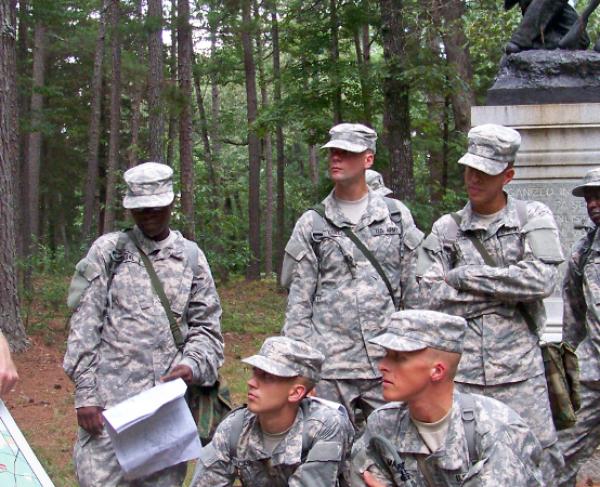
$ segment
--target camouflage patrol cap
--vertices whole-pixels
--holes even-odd
[[[376,148],[377,133],[372,129],[362,124],[346,123],[341,123],[331,128],[329,132],[330,137],[330,141],[320,148],[337,148],[355,153],[360,153],[370,149],[375,154]]]
[[[468,152],[457,163],[472,167],[485,173],[494,176],[499,174],[507,168],[509,164],[515,161],[516,155],[521,143],[521,136],[516,130],[503,126],[495,124],[486,124],[473,127],[468,134]]]
[[[271,374],[280,377],[294,377],[301,376],[317,382],[320,378],[320,370],[325,357],[320,352],[303,342],[286,337],[280,336],[267,338],[256,355],[243,359],[241,361]]]
[[[462,353],[463,339],[466,329],[466,322],[464,318],[430,310],[406,310],[396,312],[391,315],[390,322],[385,332],[369,341],[391,350],[407,352],[431,348],[456,353]]]
[[[384,181],[382,176],[379,172],[369,169],[367,169],[365,174],[366,182],[370,189],[382,196],[386,196],[392,193],[393,191],[385,186]]]
[[[123,207],[127,209],[133,209],[163,207],[170,205],[174,201],[174,196],[172,180],[173,170],[167,165],[154,162],[147,162],[138,165],[128,170],[124,174],[124,179],[127,186],[127,192],[123,200]]]
[[[581,183],[572,190],[572,194],[577,197],[584,197],[584,189],[587,187],[600,187],[600,168],[596,168],[588,171],[585,175]]]

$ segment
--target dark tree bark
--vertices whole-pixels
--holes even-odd
[[[470,56],[469,45],[464,29],[463,19],[465,12],[465,5],[463,0],[432,0],[432,16],[435,24],[440,30],[448,64],[456,70],[457,82],[451,92],[451,98],[456,130],[467,133],[470,128],[470,119],[471,107],[476,100],[472,89],[473,75],[473,69]]]
[[[127,151],[128,168],[132,168],[139,163],[140,149],[139,135],[141,124],[141,105],[145,84],[145,80],[139,79],[134,79],[132,84],[131,105],[131,141]],[[144,60],[145,54],[142,38],[136,36],[135,41],[135,49],[140,60]],[[142,0],[136,0],[136,18],[140,23],[142,20]]]
[[[193,132],[192,119],[192,42],[189,0],[178,0],[178,66],[180,94],[182,101],[180,116],[179,137],[179,148],[181,173],[181,203],[184,220],[184,227],[183,232],[187,239],[195,240],[194,197],[194,174],[192,146],[193,142],[192,137]]]
[[[100,138],[102,87],[102,69],[105,49],[106,13],[108,2],[104,1],[101,13],[95,51],[91,90],[90,123],[89,121],[88,136],[87,169],[84,190],[84,202],[82,236],[87,243],[97,235],[97,226],[94,226],[94,221],[98,211],[99,196],[98,183],[99,166],[98,157]]]
[[[30,76],[28,64],[29,36],[29,29],[28,20],[30,19],[29,8],[29,2],[26,0],[20,0],[18,10],[17,66],[18,76],[25,78]],[[17,224],[16,235],[16,246],[17,256],[21,261],[25,256],[25,243],[28,224],[25,219],[27,203],[25,191],[20,191],[15,195],[16,201],[15,207]],[[19,134],[19,158],[18,162],[15,166],[15,187],[24,187],[26,183],[26,170],[28,155],[28,132],[20,127]],[[18,93],[18,99],[19,115],[22,120],[28,120],[30,116],[29,107],[29,97],[25,89],[21,89]],[[21,271],[20,279],[22,283],[23,276]]]
[[[276,150],[276,172],[277,176],[276,185],[277,198],[276,205],[276,230],[275,253],[275,268],[278,275],[278,283],[280,278],[285,242],[285,159],[284,148],[283,125],[281,118],[278,117],[276,124],[275,142]],[[280,58],[279,37],[279,30],[277,16],[277,0],[272,0],[271,19],[271,29],[273,56],[274,102],[277,106],[281,106],[282,98]]]
[[[104,221],[103,229],[105,233],[113,231],[115,220],[116,208],[121,205],[117,198],[116,186],[117,180],[117,172],[119,168],[120,119],[121,103],[121,47],[119,31],[120,7],[120,0],[110,0],[109,13],[110,17],[111,35],[112,71],[110,102],[110,124],[109,151],[106,178],[106,187]]]
[[[209,134],[208,124],[200,80],[200,75],[196,72],[194,72],[194,79],[196,98],[199,113],[200,123],[200,129],[204,150],[204,157],[207,165],[209,182],[213,196],[217,188],[217,180],[216,180]]]
[[[242,19],[241,38],[244,61],[245,81],[247,101],[248,140],[249,162],[249,199],[248,203],[249,219],[249,236],[250,260],[247,271],[247,279],[252,280],[260,279],[260,142],[254,125],[257,117],[258,107],[256,85],[256,70],[251,38],[251,0],[242,0]]]
[[[15,192],[14,179],[18,157],[18,133],[16,67],[16,0],[0,0],[0,328],[14,351],[24,350],[28,343],[19,312],[19,300],[17,291],[15,218]]]
[[[273,271],[273,209],[274,205],[273,196],[273,172],[272,147],[271,134],[268,130],[262,138],[262,157],[265,162],[265,175],[266,197],[264,215],[264,271],[267,276],[271,275]],[[269,100],[263,58],[264,49],[263,45],[262,32],[258,31],[256,36],[256,40],[260,90],[261,98],[261,106],[264,111],[269,107]],[[255,21],[259,26],[261,19],[258,4],[256,0],[254,2]]]
[[[365,23],[361,28],[357,28],[354,34],[354,40],[357,63],[361,88],[361,96],[363,108],[362,123],[368,126],[372,126],[372,113],[371,98],[372,88],[368,83],[368,77],[370,66],[370,46],[369,25]]]
[[[177,5],[175,1],[171,1],[171,40],[169,66],[170,72],[170,78],[169,82],[172,88],[177,87]],[[171,102],[169,110],[167,145],[166,163],[172,167],[174,160],[178,124],[177,115],[177,107]]]
[[[333,117],[334,125],[343,122],[342,109],[342,92],[339,74],[339,32],[338,7],[337,0],[330,0],[330,31],[331,35],[330,48],[330,59],[332,66],[332,74],[331,79],[333,95],[332,103],[333,105]]]
[[[406,35],[403,23],[403,2],[398,0],[380,0],[382,27],[382,33],[386,71],[383,82],[384,102],[384,141],[389,153],[391,180],[391,190],[402,199],[411,200],[415,195],[415,188],[410,130],[411,124],[409,108],[409,85],[401,78],[404,71],[403,61],[406,57]]]
[[[218,74],[214,68],[209,72],[211,87],[211,120],[210,129],[212,145],[212,153],[217,180],[219,180],[219,172],[217,167],[221,158],[221,128],[220,121],[221,111],[220,92]],[[218,23],[213,19],[210,24],[210,37],[211,45],[210,50],[211,60],[214,61],[216,57],[217,45],[217,35]]]
[[[25,191],[27,195],[27,204],[25,218],[27,225],[25,237],[25,247],[27,256],[35,253],[34,243],[39,237],[39,226],[40,190],[39,186],[42,146],[42,137],[41,126],[43,119],[42,113],[44,101],[42,90],[45,84],[45,79],[47,48],[47,27],[38,20],[35,27],[34,34],[33,63],[32,72],[33,82],[31,100],[31,120],[32,130],[29,136],[28,147],[28,155],[26,171],[26,180]],[[29,277],[27,277],[27,287],[29,284]]]
[[[164,162],[164,146],[163,141],[165,129],[164,128],[164,114],[162,98],[162,92],[164,80],[162,29],[163,21],[162,0],[148,0],[147,21],[151,28],[148,41],[149,57],[148,96],[149,124],[149,153],[151,161],[160,162]]]

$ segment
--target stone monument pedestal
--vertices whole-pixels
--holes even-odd
[[[536,200],[545,203],[554,213],[559,229],[564,255],[568,258],[573,243],[584,234],[583,226],[591,224],[588,219],[584,201],[571,195],[571,190],[589,169],[600,166],[600,103],[540,104],[485,106],[472,107],[472,126],[488,123],[496,123],[516,129],[521,134],[522,142],[515,164],[516,172],[514,180],[507,187],[508,192],[519,199]],[[561,267],[561,272],[554,295],[545,300],[548,317],[545,338],[552,341],[560,339],[562,322],[562,300],[560,296],[560,288],[566,266],[565,262]]]

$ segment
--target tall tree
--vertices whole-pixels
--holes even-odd
[[[455,70],[455,77],[454,88],[450,92],[456,130],[466,133],[470,128],[470,110],[475,101],[474,91],[472,87],[473,79],[473,69],[470,56],[469,42],[465,34],[464,25],[465,4],[463,0],[432,0],[432,6],[431,11],[434,22],[439,29],[443,40],[446,57],[448,65]]]
[[[170,33],[171,37],[171,41],[169,61],[170,79],[169,81],[171,89],[175,91],[177,84],[177,23],[177,3],[171,0],[171,9],[170,18],[171,28]],[[178,123],[177,117],[178,111],[178,106],[174,103],[169,104],[169,112],[166,159],[166,163],[171,166],[173,165],[176,142]]]
[[[162,35],[163,19],[162,0],[148,0],[147,21],[149,33],[148,45],[149,53],[148,98],[149,124],[149,151],[151,160],[158,162],[164,162],[164,115],[162,95],[164,80],[163,46]]]
[[[119,26],[120,16],[120,0],[110,0],[110,13],[112,66],[112,72],[110,98],[110,128],[108,161],[106,175],[106,192],[103,233],[113,231],[115,220],[115,210],[117,206],[117,194],[116,190],[117,174],[119,167],[120,123],[121,103],[121,39]]]
[[[279,278],[281,272],[281,268],[285,242],[285,165],[284,142],[282,117],[278,116],[276,120],[276,168],[277,180],[276,184],[277,190],[276,215],[275,268]],[[271,0],[271,27],[274,88],[274,92],[273,96],[275,105],[279,108],[282,103],[282,87],[280,61],[279,32],[277,5],[277,0]]]
[[[343,121],[342,110],[342,95],[341,82],[339,74],[339,60],[340,56],[339,49],[339,29],[338,6],[338,0],[330,0],[330,59],[332,67],[332,74],[331,78],[333,102],[333,121],[335,125]]]
[[[248,133],[249,183],[249,197],[248,204],[249,230],[248,234],[250,251],[250,260],[247,271],[247,279],[256,280],[260,278],[260,142],[255,125],[258,113],[258,105],[256,83],[256,68],[252,43],[252,35],[251,0],[242,0],[242,16],[241,35],[244,63]]]
[[[133,79],[131,85],[132,85],[131,102],[131,141],[127,151],[128,169],[138,164],[140,152],[140,145],[139,136],[141,124],[141,106],[143,94],[146,83],[144,79]],[[140,35],[136,35],[134,39],[134,46],[138,59],[143,62],[145,55],[144,43]],[[135,17],[136,21],[141,23],[142,19],[142,0],[136,0],[135,5]]]
[[[47,50],[47,27],[41,19],[42,15],[38,12],[34,32],[33,62],[32,73],[31,116],[31,130],[28,143],[28,155],[26,169],[26,180],[25,191],[27,195],[27,204],[25,218],[27,225],[25,236],[25,248],[28,256],[34,253],[33,243],[38,239],[40,218],[39,214],[40,204],[40,169],[42,153],[42,131],[44,96]]]
[[[18,135],[16,67],[16,0],[0,0],[0,328],[7,338],[13,350],[23,350],[27,345],[27,338],[20,316],[16,272],[15,201],[14,182],[18,157]]]
[[[410,95],[410,87],[405,78],[405,72],[404,61],[407,57],[407,49],[406,27],[403,22],[405,16],[403,10],[403,2],[399,0],[380,0],[380,4],[382,28],[382,36],[386,69],[383,82],[384,102],[384,140],[389,152],[389,157],[391,173],[391,188],[396,195],[406,200],[412,200],[415,196],[415,185],[411,142]]]
[[[178,66],[180,95],[182,103],[180,112],[179,143],[181,186],[181,203],[184,220],[184,235],[188,238],[194,240],[195,236],[194,182],[193,148],[192,103],[192,35],[190,21],[190,11],[189,0],[178,0]]]
[[[89,121],[88,136],[87,169],[84,190],[84,203],[82,235],[86,242],[91,240],[97,234],[97,227],[93,231],[94,220],[98,210],[99,194],[98,182],[99,166],[98,156],[100,140],[101,118],[102,84],[102,69],[105,49],[106,11],[109,3],[105,0],[102,6],[95,49],[94,62],[91,87],[90,119]]]
[[[261,139],[262,157],[265,162],[265,174],[266,198],[264,216],[264,271],[266,275],[270,275],[273,271],[273,209],[274,205],[273,196],[273,169],[272,146],[271,134],[268,128]],[[269,108],[269,102],[268,89],[263,58],[264,56],[263,38],[262,29],[259,29],[256,34],[256,41],[259,77],[259,82],[261,97],[261,107],[264,112]],[[258,2],[254,0],[255,21],[257,25],[261,25],[262,18],[261,17]]]

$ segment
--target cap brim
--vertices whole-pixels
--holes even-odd
[[[158,208],[170,205],[174,199],[174,193],[171,191],[159,195],[137,196],[130,196],[126,195],[123,200],[123,208],[128,209]]]
[[[374,338],[369,340],[369,342],[379,345],[384,348],[397,351],[406,352],[422,350],[429,347],[426,343],[399,336],[393,333],[384,333]]]
[[[374,191],[375,193],[380,195],[382,196],[386,196],[393,193],[394,192],[390,189],[386,187],[382,187],[375,190]]]
[[[324,149],[331,148],[336,148],[344,150],[355,153],[361,153],[367,150],[368,148],[367,146],[359,144],[355,144],[348,141],[342,140],[336,139],[338,140],[332,140],[327,143],[320,148]]]
[[[508,166],[508,162],[504,163],[491,159],[475,155],[467,152],[458,162],[459,164],[468,166],[490,175],[495,176],[503,172]]]
[[[587,187],[600,187],[600,181],[596,182],[592,182],[585,184],[577,186],[572,190],[572,195],[578,197],[584,197],[584,189]]]
[[[242,362],[279,377],[298,377],[298,372],[291,368],[261,355],[254,355],[241,360]]]

